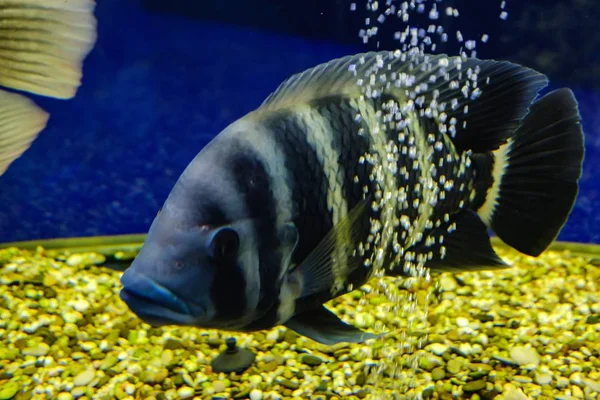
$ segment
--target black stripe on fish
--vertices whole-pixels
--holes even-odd
[[[254,232],[260,262],[259,267],[261,293],[263,300],[278,296],[274,291],[279,271],[273,270],[273,266],[280,264],[280,257],[274,249],[278,248],[276,218],[277,220],[277,208],[269,176],[262,159],[263,155],[256,151],[246,144],[231,147],[238,149],[227,159],[227,164],[236,187],[236,193],[243,197],[247,212],[247,217],[252,220]],[[217,271],[218,283],[222,285],[223,295],[215,299],[216,307],[220,317],[232,319],[243,315],[247,304],[245,275],[239,265],[234,268],[226,268],[221,271]],[[257,308],[261,309],[261,303]]]
[[[285,158],[285,164],[291,176],[290,185],[294,207],[294,222],[299,234],[299,241],[292,261],[296,264],[300,263],[318,244],[321,240],[333,226],[332,214],[328,209],[327,198],[328,178],[318,158],[317,150],[307,140],[307,129],[311,129],[304,121],[292,112],[280,112],[265,121],[265,125],[271,130],[281,149],[281,153]]]
[[[219,320],[228,321],[242,317],[246,310],[246,280],[243,272],[237,263],[227,263],[225,264],[217,264],[216,268],[214,281],[211,287],[211,296],[216,310],[215,319]]]
[[[321,241],[324,236],[333,228],[333,214],[328,210],[327,195],[329,181],[316,149],[308,142],[307,131],[310,127],[296,114],[292,111],[281,111],[265,119],[263,123],[276,140],[277,144],[280,148],[280,153],[285,159],[285,164],[291,178],[289,184],[292,194],[294,223],[298,231],[299,240],[292,259],[292,264],[299,265]],[[273,304],[267,313],[259,320],[253,322],[247,329],[265,329],[277,323],[279,317],[278,313],[280,300],[277,295]],[[313,302],[309,303],[319,305],[329,299],[329,293],[325,293]],[[297,307],[312,299],[304,299],[300,304],[296,303]]]
[[[367,185],[371,194],[375,188],[374,183],[368,179],[374,168],[369,162],[360,162],[361,158],[370,152],[370,131],[366,119],[356,118],[357,112],[351,105],[350,99],[342,96],[333,96],[310,103],[314,108],[329,121],[331,128],[332,144],[339,155],[339,164],[343,166],[344,171],[343,184],[343,194],[346,200],[349,213],[363,198],[363,186]],[[357,287],[362,285],[368,278],[369,270],[365,268],[357,268],[348,277],[348,284]],[[360,229],[364,234],[359,241],[365,242],[370,234],[370,218],[377,218],[378,213],[370,210],[365,216],[361,223],[364,227]],[[317,295],[314,299],[305,299],[310,303],[318,304],[330,294]],[[362,258],[358,253],[356,257]],[[358,182],[354,178],[358,176]]]
[[[200,204],[198,212],[198,215],[202,216],[202,224],[204,225],[217,227],[229,224],[231,222],[223,210],[222,206],[216,203],[209,201],[209,199],[204,199]],[[190,221],[196,221],[196,218],[190,218]]]
[[[343,166],[344,170],[343,193],[348,205],[349,211],[362,200],[363,196],[362,186],[366,183],[370,184],[368,177],[372,170],[371,164],[358,162],[369,150],[370,143],[368,126],[365,121],[357,121],[349,100],[344,97],[338,96],[318,100],[310,104],[322,115],[327,118],[331,126],[332,145],[339,155],[339,164]],[[359,176],[359,182],[355,182],[355,176]],[[358,135],[361,129],[365,134]]]

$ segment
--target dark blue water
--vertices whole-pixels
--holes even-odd
[[[252,110],[289,75],[336,57],[366,50],[358,41],[355,46],[260,31],[253,28],[187,19],[174,15],[149,14],[135,2],[119,0],[99,1],[96,14],[99,20],[99,41],[85,63],[83,85],[75,99],[68,101],[36,98],[36,102],[52,113],[49,125],[29,151],[14,163],[0,180],[0,242],[46,238],[135,233],[145,232],[181,172],[201,148],[228,124]],[[587,86],[573,87],[580,101],[586,132],[586,160],[580,195],[571,217],[558,239],[600,243],[600,218],[595,208],[599,204],[600,168],[600,96]],[[561,77],[555,78],[553,85],[562,86]]]

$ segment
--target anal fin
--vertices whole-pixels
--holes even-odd
[[[366,332],[344,322],[336,315],[324,306],[315,310],[311,310],[294,316],[284,324],[288,328],[317,342],[327,345],[333,345],[342,342],[360,343],[369,339],[378,338],[384,334],[379,335]]]
[[[435,272],[455,272],[503,269],[511,266],[500,258],[492,248],[486,226],[476,214],[470,211],[464,211],[451,217],[448,222],[432,230],[427,236],[433,237],[433,243],[426,245],[425,239],[410,249],[418,254],[431,253],[433,258],[424,265]],[[398,265],[387,275],[394,276],[405,275],[402,265]],[[440,236],[444,238],[440,244]]]

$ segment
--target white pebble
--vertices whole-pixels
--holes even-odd
[[[262,400],[263,396],[263,392],[261,390],[257,389],[253,389],[250,393],[249,396],[251,400]]]
[[[81,300],[74,301],[72,304],[72,307],[77,311],[81,313],[85,313],[90,307],[90,303],[86,300],[85,299],[81,299]]]
[[[132,383],[128,382],[127,381],[124,385],[124,390],[128,395],[132,396],[135,394],[136,388]]]
[[[448,275],[444,275],[438,280],[439,287],[442,292],[450,292],[455,291],[458,287],[458,285],[456,281],[452,276]]]
[[[539,385],[548,385],[552,383],[552,375],[545,373],[543,374],[536,374],[535,378],[535,382]]]
[[[193,389],[190,387],[185,386],[183,387],[182,387],[177,390],[177,394],[180,399],[185,399],[192,398],[194,395],[194,389]]]
[[[568,387],[569,385],[569,379],[561,376],[557,378],[556,386],[557,388],[561,388]]]
[[[571,384],[572,383],[577,385],[581,385],[582,383],[582,378],[581,373],[577,372],[574,372],[570,377]]]
[[[460,327],[465,327],[469,326],[469,321],[467,318],[461,317],[457,317],[456,320],[457,325]]]
[[[282,399],[281,395],[277,392],[276,391],[272,391],[267,393],[268,399],[273,400],[280,400]]]
[[[518,346],[510,349],[510,356],[517,364],[521,365],[532,364],[536,365],[536,366],[540,364],[540,357],[538,353],[535,348],[522,346]]]
[[[28,348],[27,348],[22,351],[23,355],[29,355],[37,357],[40,357],[45,355],[48,354],[49,350],[50,350],[49,346],[45,343],[39,343],[36,347]]]
[[[268,340],[277,341],[279,338],[280,334],[278,329],[274,329],[274,330],[269,331],[266,336],[267,341]]]
[[[434,343],[430,345],[429,344],[428,349],[436,355],[440,356],[447,352],[449,348],[449,346],[444,344],[438,343]]]
[[[510,388],[503,393],[503,396],[505,400],[529,400],[529,397],[523,393],[522,389],[516,388],[511,386]]]
[[[73,385],[76,386],[86,386],[94,379],[95,375],[95,370],[91,368],[82,372],[75,377],[73,381]]]
[[[600,393],[600,383],[595,381],[591,379],[586,379],[588,378],[582,380],[593,392],[597,392]]]

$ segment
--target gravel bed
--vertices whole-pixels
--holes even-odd
[[[32,252],[13,248],[0,251],[0,399],[250,399],[407,399],[411,398],[458,399],[600,399],[600,259],[576,255],[566,251],[549,251],[535,260],[499,247],[500,256],[516,265],[512,269],[494,272],[443,274],[430,279],[378,280],[327,304],[347,321],[376,332],[391,332],[381,340],[359,345],[342,344],[331,347],[321,346],[284,328],[251,334],[235,334],[238,344],[257,353],[256,362],[242,375],[214,373],[209,363],[226,348],[225,341],[231,333],[182,327],[154,328],[139,321],[118,298],[120,273],[103,267],[104,257],[94,253],[72,254],[50,259],[41,247]]]

